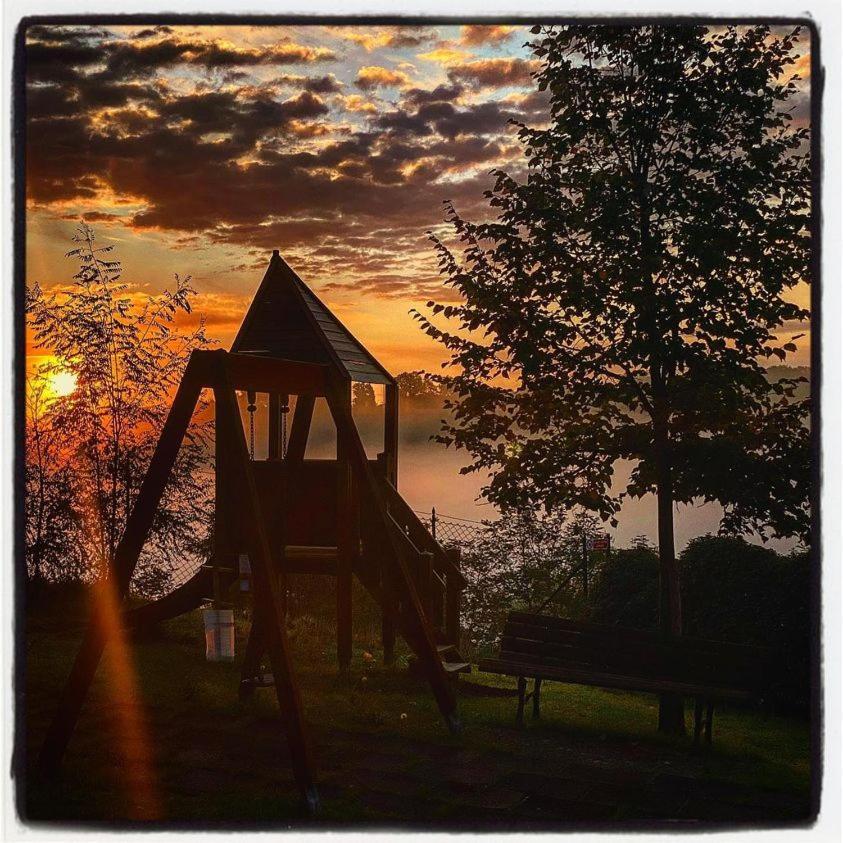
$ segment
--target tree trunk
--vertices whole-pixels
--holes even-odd
[[[678,566],[675,553],[673,509],[672,467],[665,414],[658,411],[654,426],[655,457],[657,476],[657,514],[660,572],[659,595],[659,613],[660,625],[663,635],[668,638],[682,634],[681,593]],[[685,734],[684,709],[684,698],[679,694],[661,694],[659,705],[659,732],[681,735]]]

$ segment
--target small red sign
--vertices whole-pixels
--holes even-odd
[[[592,539],[589,543],[590,549],[600,551],[608,550],[610,546],[610,540],[608,536],[600,537]]]

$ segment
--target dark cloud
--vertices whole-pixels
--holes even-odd
[[[271,247],[295,248],[304,266],[325,273],[333,265],[385,296],[407,286],[406,263],[430,252],[424,231],[442,221],[442,200],[453,199],[468,213],[483,213],[483,191],[491,185],[490,169],[510,154],[507,121],[539,107],[526,96],[507,102],[477,102],[476,83],[455,78],[430,90],[411,84],[407,74],[372,64],[358,80],[376,87],[389,83],[401,89],[398,103],[367,117],[357,111],[350,122],[328,121],[330,111],[359,96],[336,97],[344,85],[332,74],[283,73],[259,82],[243,68],[278,60],[281,47],[289,64],[291,41],[279,40],[274,48],[241,48],[150,29],[131,39],[90,38],[79,31],[41,34],[31,40],[28,100],[27,188],[30,200],[41,204],[78,202],[91,209],[100,195],[116,196],[141,210],[123,216],[91,210],[90,221],[171,232],[175,242],[235,244],[249,253]],[[193,68],[189,90],[173,82],[173,67]],[[435,265],[428,274],[414,272],[415,284],[435,283]],[[473,89],[471,102],[464,101],[468,87]]]
[[[530,61],[517,58],[493,58],[470,61],[451,66],[448,72],[449,79],[453,82],[458,81],[477,88],[494,88],[531,85],[533,82],[531,74],[538,69],[539,63],[535,61]]]
[[[133,38],[138,39],[143,39],[150,38],[162,35],[172,34],[174,30],[168,26],[161,25],[151,28],[143,29],[133,34]]]
[[[405,105],[412,107],[418,107],[429,103],[440,102],[452,102],[458,100],[464,91],[464,86],[458,83],[449,85],[439,85],[431,90],[420,88],[412,88],[405,91],[402,100]]]

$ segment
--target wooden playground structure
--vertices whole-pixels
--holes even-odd
[[[93,604],[90,621],[42,748],[39,763],[44,772],[55,771],[61,763],[106,644],[115,633],[108,606],[121,605],[202,389],[213,390],[215,415],[216,503],[213,557],[194,576],[158,601],[118,611],[119,623],[128,628],[146,626],[193,610],[210,599],[218,603],[241,581],[240,559],[249,558],[254,617],[242,662],[240,696],[249,696],[257,686],[275,686],[296,780],[307,810],[318,809],[315,770],[285,628],[287,575],[299,573],[322,574],[336,578],[337,650],[340,671],[348,671],[352,653],[352,579],[355,575],[381,608],[384,661],[393,662],[396,632],[400,634],[414,654],[450,730],[460,731],[452,674],[468,668],[458,655],[461,592],[465,585],[457,553],[441,547],[398,492],[398,393],[395,381],[274,251],[268,269],[230,351],[193,351],[115,555],[114,565]],[[384,449],[374,460],[368,457],[352,415],[351,382],[381,383],[385,394]],[[316,400],[325,399],[338,435],[335,460],[304,458]],[[247,392],[250,413],[254,411],[257,393],[268,395],[267,459],[254,460],[254,435],[248,444],[235,392]],[[293,395],[297,397],[288,439],[285,419]],[[268,677],[259,670],[266,655],[273,671]]]

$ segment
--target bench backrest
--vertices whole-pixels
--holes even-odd
[[[667,641],[659,632],[600,625],[566,619],[518,612],[508,615],[501,641],[501,659],[551,666],[649,678],[671,679],[759,693],[767,683],[769,653],[760,648],[731,643],[684,637]]]

